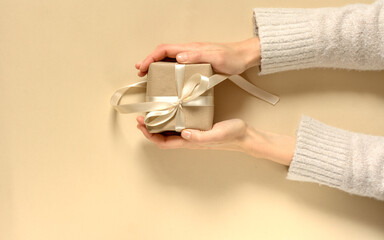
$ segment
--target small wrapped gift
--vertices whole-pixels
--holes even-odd
[[[193,79],[192,76],[197,73],[207,77],[212,76],[212,69],[210,64],[192,64],[184,65],[167,62],[155,62],[150,65],[147,77],[147,101],[149,102],[158,100],[159,101],[169,99],[170,102],[172,98],[177,101],[176,97],[178,98],[182,98],[182,89],[187,83]],[[214,110],[213,99],[213,88],[206,91],[193,101],[185,102],[176,107],[178,112],[183,114],[180,124],[176,123],[177,119],[176,115],[160,125],[151,126],[151,124],[146,125],[148,130],[153,133],[167,131],[179,131],[185,128],[190,128],[204,130],[208,130],[212,128]]]
[[[144,121],[150,133],[155,133],[169,131],[175,131],[179,132],[186,128],[190,128],[204,130],[208,130],[212,128],[214,108],[213,87],[226,79],[230,80],[244,90],[257,97],[274,105],[279,101],[278,97],[264,91],[250,83],[239,75],[229,75],[216,74],[212,75],[213,72],[210,64],[182,64],[167,62],[155,62],[150,65],[148,72],[146,81],[139,82],[122,88],[116,91],[111,99],[111,104],[115,109],[121,113],[147,112]],[[122,97],[129,89],[138,87],[147,88],[146,102],[130,104],[119,104]]]

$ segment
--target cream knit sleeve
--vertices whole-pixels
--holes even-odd
[[[254,8],[255,32],[260,38],[261,52],[261,74],[266,74],[288,70],[317,67],[326,68],[338,68],[364,70],[384,70],[384,0],[379,0],[371,4],[354,4],[339,8],[296,9]]]
[[[364,196],[373,197],[380,200],[384,200],[384,137],[355,133],[329,126],[306,116],[303,116],[298,130],[296,147],[293,159],[290,166],[287,178],[291,180],[314,182],[337,188],[350,193]]]

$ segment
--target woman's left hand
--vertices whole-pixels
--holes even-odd
[[[289,165],[293,156],[295,145],[295,140],[293,137],[258,131],[250,127],[242,119],[232,119],[216,123],[211,130],[205,131],[190,129],[185,129],[181,132],[181,136],[175,135],[167,136],[157,133],[149,133],[144,123],[144,118],[141,116],[137,116],[137,128],[142,131],[145,137],[156,144],[159,148],[164,149],[186,148],[193,149],[212,149],[238,151],[244,152],[257,158],[262,158],[274,161],[284,165]]]

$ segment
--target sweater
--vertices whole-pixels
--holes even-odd
[[[379,0],[371,4],[354,4],[339,8],[295,9],[254,8],[255,32],[260,39],[261,53],[261,74],[266,74],[288,70],[310,68],[335,68],[365,70],[384,70],[384,0]],[[384,200],[384,137],[351,132],[330,126],[308,117],[303,116],[297,132],[297,141],[293,159],[289,168],[287,178],[291,180],[313,182],[337,188],[349,193]]]

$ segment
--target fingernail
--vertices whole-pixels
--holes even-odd
[[[187,54],[185,53],[180,53],[182,54],[178,54],[177,57],[176,57],[179,62],[186,62],[187,60]]]
[[[191,137],[192,132],[191,134],[191,132],[187,130],[183,130],[181,134],[184,139],[190,139]]]

